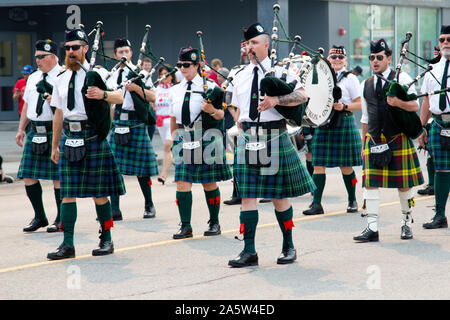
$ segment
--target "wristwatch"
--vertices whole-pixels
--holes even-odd
[[[106,90],[104,91],[103,100],[107,99],[108,95],[107,91]]]
[[[347,104],[343,104],[343,109],[346,110],[348,109],[348,105]]]

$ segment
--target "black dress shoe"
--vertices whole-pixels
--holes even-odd
[[[303,211],[303,214],[306,215],[313,215],[324,214],[324,211],[321,205],[321,204],[312,203],[310,206],[310,209]]]
[[[379,235],[378,231],[375,232],[371,230],[368,228],[367,228],[358,236],[353,237],[353,240],[361,242],[378,242],[379,240]]]
[[[112,215],[113,221],[122,221],[123,219],[122,214],[120,210],[112,210]]]
[[[288,264],[292,263],[297,259],[296,250],[297,249],[291,248],[286,249],[288,250],[283,250],[277,260],[277,264]]]
[[[145,211],[143,217],[145,219],[150,218],[154,218],[156,215],[156,211],[154,206],[152,205],[147,205],[149,206],[145,206]]]
[[[423,228],[428,229],[446,228],[448,227],[447,218],[445,217],[440,216],[436,215],[437,216],[434,216],[431,222],[423,224]]]
[[[93,256],[101,256],[111,254],[114,252],[114,246],[112,241],[106,241],[101,240],[99,244],[99,248],[93,250],[92,253]]]
[[[237,205],[242,203],[242,199],[238,197],[233,197],[229,200],[225,200],[223,203],[227,205]]]
[[[59,260],[64,259],[75,258],[75,249],[74,247],[70,247],[62,243],[57,249],[57,251],[50,253],[48,253],[47,258],[47,259],[54,260]]]
[[[181,239],[193,237],[192,231],[192,227],[182,226],[178,232],[179,233],[177,233],[173,235],[173,239]]]
[[[204,236],[211,236],[220,235],[221,233],[221,229],[219,224],[209,224],[209,229],[204,232]]]
[[[421,195],[433,195],[435,194],[434,190],[434,186],[430,185],[427,185],[424,189],[418,190],[417,193]]]
[[[401,228],[401,239],[406,240],[412,239],[413,237],[412,231],[410,227],[406,225],[403,225]]]
[[[347,213],[351,213],[358,212],[358,205],[355,199],[354,201],[350,201],[348,202]]]
[[[267,203],[272,202],[272,200],[267,198],[262,198],[264,199],[261,199],[260,198],[259,203]]]
[[[27,227],[23,228],[23,231],[26,232],[32,232],[42,227],[46,227],[48,225],[48,221],[46,219],[44,220],[34,218]]]
[[[238,268],[258,265],[258,257],[257,253],[251,253],[243,250],[235,260],[229,260],[228,265],[232,267]]]
[[[55,220],[55,222],[47,228],[47,233],[53,233],[58,232],[60,231],[59,226],[60,226],[60,222]]]

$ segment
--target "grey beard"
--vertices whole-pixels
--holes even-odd
[[[441,49],[441,52],[442,56],[446,58],[446,59],[450,59],[450,49]]]

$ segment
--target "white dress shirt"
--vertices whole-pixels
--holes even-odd
[[[445,66],[446,60],[443,56],[438,63],[433,65],[433,70],[429,72],[425,75],[421,89],[421,93],[426,93],[442,89],[441,88],[441,83]],[[439,106],[440,94],[437,94],[428,96],[429,100],[430,110],[433,114],[438,115],[450,112],[450,103],[449,105],[450,96],[447,91],[446,107],[442,112]],[[447,78],[447,88],[450,84],[450,80]],[[449,69],[446,76],[450,73]],[[434,76],[434,77],[430,74],[431,72]]]
[[[135,111],[134,107],[134,103],[131,96],[130,92],[125,89],[125,87],[121,88],[124,99],[122,106],[122,110]],[[117,88],[117,80],[119,75],[120,69],[119,69],[114,72],[114,73],[108,80],[106,84],[108,88],[113,89]],[[122,74],[122,82],[128,80],[127,76],[130,72],[129,68],[124,66],[123,70],[124,70]],[[134,70],[136,67],[132,63],[128,63],[129,66]]]
[[[360,84],[358,78],[354,74],[350,73],[346,77],[342,77],[342,73],[348,71],[344,68],[340,70],[336,73],[337,79],[342,78],[338,85],[342,91],[342,98],[338,102],[345,104],[350,104],[356,99],[361,96],[360,89]]]
[[[27,118],[33,121],[52,121],[53,117],[53,113],[47,100],[43,103],[43,110],[41,115],[37,117],[36,109],[37,103],[40,98],[40,93],[38,92],[36,87],[37,83],[43,80],[43,71],[38,70],[31,74],[27,80],[25,92],[23,98],[27,105]],[[54,68],[47,73],[46,81],[53,86],[61,69],[60,65],[56,64]]]

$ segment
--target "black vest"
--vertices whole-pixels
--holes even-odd
[[[373,138],[378,138],[382,132],[388,141],[392,136],[401,133],[400,129],[396,126],[391,117],[391,113],[387,111],[387,108],[391,108],[387,103],[385,99],[379,100],[376,95],[375,90],[375,86],[374,82],[376,77],[377,76],[373,75],[365,81],[363,96],[367,103],[368,119],[368,132]],[[392,69],[387,80],[392,80],[395,73]],[[383,87],[383,91],[388,88],[388,84],[386,81]]]

